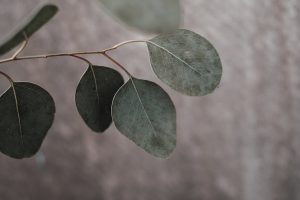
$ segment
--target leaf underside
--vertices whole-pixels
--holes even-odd
[[[180,21],[180,7],[179,0],[100,0],[101,3],[115,16],[123,22],[127,24],[144,32],[156,33],[160,33],[173,30],[179,27]]]
[[[14,87],[16,96],[15,97],[13,87],[10,87],[0,98],[0,151],[8,156],[19,159],[33,156],[39,149],[46,135],[54,120],[55,106],[53,99],[46,90],[34,84],[26,82],[15,82]]]
[[[89,67],[82,77],[77,88],[75,97],[76,103],[77,108],[80,115],[89,128],[96,132],[104,132],[110,125],[112,121],[111,114],[111,108],[112,100],[115,94],[120,87],[125,83],[120,73],[108,67],[98,66],[89,66]]]
[[[180,29],[172,33],[160,35],[147,42],[148,49],[149,51],[151,64],[155,73],[158,77],[161,80],[172,88],[184,94],[192,96],[202,96],[211,93],[219,85],[222,74],[222,65],[218,54],[215,48],[206,39],[191,31]]]
[[[113,120],[118,130],[144,150],[154,156],[162,158],[167,158],[173,151],[176,145],[176,111],[172,101],[166,92],[156,84],[149,81],[131,78],[125,85],[121,87],[115,96],[113,101],[112,112]]]
[[[28,38],[38,30],[44,25],[57,13],[58,9],[58,7],[52,4],[42,4],[42,5],[35,9],[28,17],[24,19],[24,21],[5,37],[4,38],[4,39],[0,41],[0,55],[2,55],[8,52],[15,47],[25,40],[24,32]]]

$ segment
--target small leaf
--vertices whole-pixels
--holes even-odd
[[[19,158],[31,157],[38,151],[46,135],[54,120],[55,106],[52,98],[46,90],[34,84],[25,82],[13,82],[14,87],[10,87],[0,98],[0,151],[5,154],[11,157],[21,159]]]
[[[124,83],[122,76],[116,71],[112,69],[106,67],[98,66],[89,66],[89,67],[82,77],[77,88],[75,98],[78,111],[85,122],[93,131],[98,132],[102,132],[106,130],[110,125],[112,121],[111,114],[111,108],[112,100],[114,96],[117,91]]]
[[[160,33],[176,29],[180,23],[180,7],[179,0],[100,0],[105,7],[114,15],[126,24],[145,32],[156,33]]]
[[[4,38],[0,43],[0,55],[4,54],[12,49],[25,40],[25,38],[24,33],[28,38],[44,25],[56,14],[58,10],[57,6],[56,6],[52,4],[43,4],[36,9],[17,27]]]
[[[118,130],[127,137],[147,152],[157,157],[166,158],[172,153],[176,145],[176,112],[172,101],[166,92],[161,87],[154,83],[149,81],[131,78],[125,85],[121,87],[115,96],[113,101],[112,112],[113,120]]]
[[[202,96],[210,93],[219,85],[222,74],[222,65],[218,54],[216,50],[206,39],[195,33],[187,30],[177,30],[176,32],[162,35],[156,37],[147,42],[152,67],[158,78],[168,85],[172,88],[184,94],[192,96]]]

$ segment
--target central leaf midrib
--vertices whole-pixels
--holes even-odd
[[[161,45],[154,43],[156,42],[150,41],[146,41],[149,43],[163,50],[168,53],[172,56],[174,57],[180,61],[191,69],[197,73],[201,76],[204,76],[199,71],[190,65],[185,61],[183,60],[175,54],[170,51],[164,47],[160,46]]]
[[[95,72],[93,68],[93,66],[90,66],[92,74],[94,81],[93,81],[95,86],[95,90],[97,98],[98,108],[99,108],[98,112],[101,113],[102,111],[102,109],[100,103],[100,98],[98,84]],[[99,127],[102,127],[102,123],[101,120],[97,120],[98,122]],[[98,116],[100,118],[101,118],[99,114]]]
[[[153,125],[149,116],[144,106],[144,104],[143,104],[138,91],[136,87],[132,78],[130,78],[131,81],[133,85],[135,91],[137,95],[139,101],[145,114],[148,121],[150,125],[154,132],[154,134],[155,136],[157,132]]]
[[[24,145],[23,134],[21,122],[21,119],[19,111],[19,106],[16,92],[15,88],[14,83],[10,86],[12,86],[13,94],[15,101],[15,105],[18,119],[18,123],[19,127],[20,137],[22,149],[22,153],[24,153]]]
[[[90,66],[93,78],[95,86],[96,93],[98,105],[100,106],[100,99],[98,91],[98,88],[96,76],[94,71],[93,66]]]

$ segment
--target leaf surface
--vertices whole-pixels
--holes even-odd
[[[211,93],[219,85],[222,74],[222,65],[218,53],[211,43],[201,36],[191,31],[180,29],[172,33],[160,35],[148,41],[147,44],[150,56],[151,65],[155,73],[161,80],[172,88],[184,94],[192,96],[202,96]]]
[[[15,82],[13,87],[10,87],[0,98],[0,151],[5,154],[11,157],[21,159],[19,158],[31,157],[38,151],[46,135],[54,120],[55,106],[53,99],[46,90],[34,84],[26,82]]]
[[[118,130],[144,150],[154,156],[162,158],[167,158],[173,151],[176,145],[176,111],[173,103],[169,96],[161,87],[154,83],[149,81],[131,78],[125,85],[121,87],[115,96],[113,101],[112,112],[113,120]]]
[[[111,114],[111,108],[112,100],[115,94],[119,88],[123,85],[124,81],[120,73],[108,67],[96,66],[89,66],[89,67],[82,77],[77,88],[75,97],[76,103],[77,108],[80,115],[85,122],[89,128],[96,132],[102,132],[106,130],[110,125],[112,121]]]

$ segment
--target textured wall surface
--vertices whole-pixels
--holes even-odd
[[[104,135],[96,135],[85,126],[75,108],[74,97],[75,88],[86,67],[85,64],[72,58],[60,58],[19,62],[1,65],[0,68],[17,80],[30,81],[38,84],[49,90],[56,102],[57,110],[55,121],[43,145],[39,156],[25,160],[14,160],[0,154],[0,200],[20,199],[25,200],[52,199],[121,200],[183,200],[300,200],[300,13],[300,0],[183,0],[184,23],[182,27],[192,30],[208,38],[220,52],[224,67],[224,74],[221,85],[212,95],[198,98],[187,97],[173,91],[158,81],[151,71],[145,45],[134,44],[115,51],[112,55],[125,65],[136,76],[153,80],[162,85],[172,97],[177,108],[178,141],[176,150],[168,160],[160,160],[148,155],[119,133],[113,125]],[[102,49],[124,40],[147,38],[152,36],[139,33],[117,22],[99,7],[96,0],[85,1],[73,0],[55,1],[60,7],[61,11],[48,25],[34,35],[24,53],[28,55],[47,52],[57,52]],[[4,36],[39,0],[0,0],[0,36]],[[114,67],[102,57],[89,57],[93,62]],[[9,85],[1,77],[0,82],[1,94]],[[44,154],[46,159],[45,163],[41,162]]]

